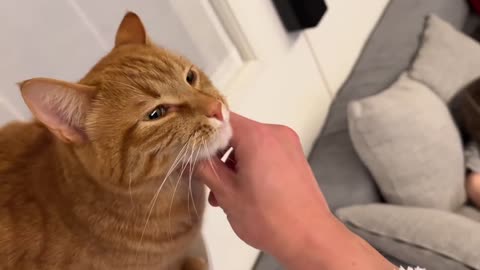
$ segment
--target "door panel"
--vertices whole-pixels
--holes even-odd
[[[5,98],[0,95],[0,127],[5,124],[11,121],[16,120],[23,120],[23,117],[18,113],[13,105],[13,103],[9,101]]]
[[[77,80],[88,70],[101,55],[102,51],[93,35],[69,5],[68,1],[60,0],[39,1],[31,0],[17,0],[13,1],[0,1],[0,9],[2,13],[0,20],[2,34],[5,38],[0,43],[0,56],[2,60],[0,67],[0,94],[8,99],[11,103],[23,116],[28,117],[30,113],[21,98],[16,83],[34,77],[53,77],[66,80]]]
[[[216,31],[212,21],[207,12],[209,7],[202,6],[200,1],[174,0],[144,0],[140,1],[132,0],[109,0],[105,1],[89,0],[69,0],[92,26],[105,46],[105,53],[112,47],[118,25],[128,9],[135,12],[141,17],[147,28],[147,32],[156,44],[185,56],[208,73],[212,75],[223,62],[232,52],[228,41],[223,40],[220,33]]]

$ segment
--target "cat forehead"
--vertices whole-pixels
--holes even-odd
[[[125,46],[115,49],[98,62],[87,75],[85,78],[87,80],[91,78],[97,79],[103,76],[120,78],[125,77],[132,79],[138,78],[164,81],[178,78],[179,73],[184,73],[192,64],[184,58],[162,49],[148,46]]]
[[[158,91],[165,86],[171,86],[177,82],[181,81],[185,73],[192,65],[188,60],[162,49],[143,46],[125,46],[114,50],[98,62],[84,78],[82,82],[89,85],[103,85],[107,88],[111,88],[116,86],[120,88],[134,88],[146,92],[151,96],[159,95]]]

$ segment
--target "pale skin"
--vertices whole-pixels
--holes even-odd
[[[480,173],[476,172],[472,172],[467,178],[466,185],[467,194],[472,203],[477,207],[480,208]]]
[[[299,139],[295,132],[285,126],[262,124],[232,113],[231,120],[234,135],[231,144],[235,151],[234,162],[222,163],[220,159],[213,159],[213,167],[207,160],[199,164],[196,175],[212,190],[209,200],[213,206],[220,206],[226,214],[227,218],[236,234],[249,245],[272,254],[288,269],[313,270],[367,269],[390,270],[397,269],[366,242],[348,230],[331,212],[304,155]]]

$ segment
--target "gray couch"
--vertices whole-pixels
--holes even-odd
[[[425,17],[433,12],[457,28],[461,29],[474,36],[479,20],[471,14],[467,1],[461,0],[391,0],[383,15],[369,39],[349,78],[345,83],[332,104],[327,121],[311,153],[309,160],[321,188],[333,212],[338,209],[347,206],[375,203],[383,203],[383,199],[369,171],[359,158],[352,144],[348,130],[347,117],[347,106],[350,101],[374,95],[385,89],[395,81],[402,72],[409,67],[416,53],[420,43],[420,37],[423,32]],[[419,262],[405,261],[409,256],[405,254],[392,254],[391,249],[385,248],[385,243],[378,245],[372,243],[380,252],[397,265],[414,265]],[[283,269],[269,254],[262,254],[255,269],[262,270],[274,270]],[[454,266],[457,262],[447,265],[442,269],[474,269],[467,266]]]

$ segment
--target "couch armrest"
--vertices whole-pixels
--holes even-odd
[[[418,266],[428,269],[444,269],[457,270],[480,269],[480,259],[478,252],[480,245],[480,223],[460,215],[447,211],[423,208],[400,206],[385,204],[371,204],[369,205],[353,206],[340,209],[336,212],[337,216],[353,231],[382,252],[409,263],[412,266]]]

